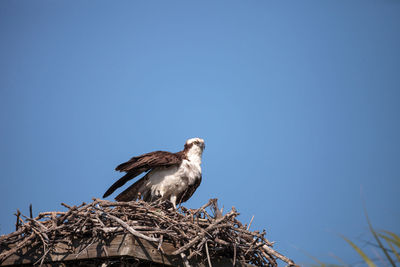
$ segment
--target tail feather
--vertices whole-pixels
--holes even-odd
[[[130,186],[116,197],[115,200],[120,201],[126,202],[136,200],[141,196],[146,202],[147,196],[148,195],[149,195],[148,189],[147,191],[144,185],[146,181],[146,177],[144,177],[139,180]]]
[[[128,181],[139,175],[139,174],[143,172],[144,171],[140,169],[138,170],[137,170],[129,172],[122,177],[118,180],[104,193],[103,198],[104,198],[110,195],[117,189],[122,186]]]

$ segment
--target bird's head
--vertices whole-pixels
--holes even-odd
[[[203,139],[199,138],[194,138],[187,140],[184,147],[184,152],[188,160],[190,160],[192,162],[197,162],[200,164],[203,151],[205,147],[205,144]]]
[[[186,141],[184,148],[185,151],[188,151],[193,149],[200,150],[202,152],[205,148],[205,144],[203,139],[199,138],[191,138]]]

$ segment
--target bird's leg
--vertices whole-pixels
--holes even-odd
[[[152,202],[158,205],[161,204],[164,199],[163,196],[160,191],[156,191],[154,195],[153,193],[151,196],[151,202]]]
[[[153,203],[157,204],[155,205],[160,205],[162,203],[162,199],[160,198],[155,199],[153,202]]]
[[[170,200],[173,206],[174,210],[176,210],[176,204],[177,196],[175,195],[171,195]]]

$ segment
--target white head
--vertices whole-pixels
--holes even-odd
[[[184,150],[189,160],[197,160],[201,162],[201,159],[202,153],[205,148],[205,144],[203,139],[199,138],[191,138],[186,141],[184,148]]]

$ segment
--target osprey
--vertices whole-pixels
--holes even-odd
[[[115,199],[118,201],[131,201],[141,198],[145,201],[150,202],[157,200],[170,200],[174,207],[178,204],[185,202],[191,197],[200,184],[202,179],[201,168],[201,164],[202,154],[205,147],[204,140],[200,138],[194,138],[187,140],[182,151],[174,153],[163,151],[155,151],[131,158],[130,160],[117,166],[115,170],[127,173],[113,184],[105,193],[103,199],[111,194],[118,188],[122,186],[128,181],[134,178],[144,172],[148,173],[121,193]]]

